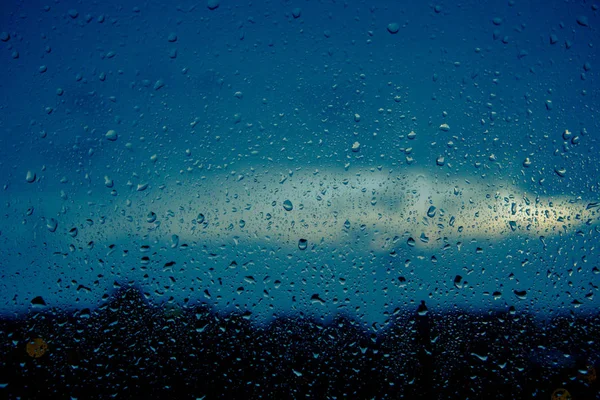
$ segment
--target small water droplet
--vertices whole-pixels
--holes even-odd
[[[433,218],[435,216],[436,212],[436,207],[434,206],[430,206],[427,212],[427,216],[431,218]]]
[[[146,219],[148,223],[152,223],[156,221],[157,217],[157,215],[153,212],[149,212],[147,216],[147,219]]]
[[[36,175],[35,173],[31,171],[27,171],[26,177],[26,181],[29,183],[33,183],[36,179]]]
[[[456,275],[455,279],[454,280],[454,284],[456,288],[461,289],[463,288],[464,282],[463,284],[463,279],[460,275]]]
[[[293,209],[293,205],[291,201],[289,200],[285,200],[283,203],[283,208],[287,211],[291,211]]]
[[[300,239],[298,243],[298,248],[301,250],[305,250],[307,249],[308,243],[306,239]]]
[[[55,232],[58,226],[58,223],[56,219],[52,218],[51,218],[47,220],[47,227],[50,232]]]
[[[118,138],[118,136],[115,130],[109,130],[105,135],[106,139],[110,141],[116,141]]]

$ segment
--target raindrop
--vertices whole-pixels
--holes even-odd
[[[35,307],[39,307],[46,306],[46,303],[42,296],[37,296],[31,300],[31,305]]]
[[[578,16],[576,20],[577,23],[581,26],[587,27],[589,25],[589,21],[587,17],[588,16]]]
[[[159,80],[156,81],[153,87],[154,90],[156,91],[160,89],[165,85],[164,81],[159,79]]]
[[[117,140],[118,136],[115,130],[109,130],[105,135],[106,139],[110,141],[115,141]]]
[[[434,206],[430,206],[427,212],[427,216],[431,218],[433,218],[435,216],[436,212],[436,207]]]
[[[317,303],[323,305],[327,304],[326,303],[323,299],[322,300],[318,294],[313,294],[311,297],[311,302],[313,303]]]
[[[200,224],[204,223],[205,219],[205,218],[204,214],[200,213],[199,213],[196,219],[196,221],[199,225]]]
[[[564,168],[555,168],[555,173],[560,177],[565,177],[566,175],[566,169]]]
[[[527,293],[526,290],[518,291],[520,290],[514,290],[514,293],[516,297],[522,300],[525,300],[526,298]]]
[[[397,34],[399,31],[400,26],[399,25],[398,23],[390,23],[387,25],[387,29],[389,33],[393,34]]]
[[[47,219],[47,227],[50,232],[55,232],[58,226],[58,223],[56,219],[52,218],[51,217],[48,221]]]
[[[33,183],[36,179],[36,175],[35,173],[31,171],[27,171],[26,177],[26,181],[29,183]]]
[[[454,286],[459,289],[462,289],[464,284],[463,279],[460,275],[456,275],[455,279],[454,280]]]
[[[285,200],[283,203],[283,208],[287,211],[291,211],[293,209],[293,205],[291,201],[289,200]]]
[[[146,220],[148,223],[152,223],[156,221],[157,217],[157,215],[153,212],[149,212],[151,213],[148,213]]]
[[[218,8],[219,6],[219,0],[208,0],[207,2],[207,6],[209,10],[214,10]]]
[[[301,250],[306,250],[308,245],[307,240],[305,239],[300,239],[298,243],[298,248]]]

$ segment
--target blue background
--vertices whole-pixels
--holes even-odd
[[[291,169],[334,171],[388,171],[405,176],[426,171],[435,184],[468,180],[479,187],[501,184],[544,198],[599,200],[597,7],[587,2],[508,1],[447,3],[322,1],[234,2],[224,0],[212,11],[202,2],[28,2],[4,1],[0,7],[0,30],[11,37],[0,43],[0,165],[2,212],[0,223],[0,311],[16,315],[32,308],[31,299],[42,295],[48,307],[72,309],[100,305],[116,287],[138,286],[151,302],[178,305],[206,302],[221,310],[250,310],[258,323],[278,314],[306,313],[326,320],[339,313],[360,318],[365,324],[384,323],[396,308],[414,308],[424,299],[432,309],[484,310],[513,307],[545,317],[557,313],[584,313],[598,308],[598,232],[596,221],[545,237],[545,245],[537,236],[483,237],[444,253],[438,246],[411,250],[402,243],[395,257],[364,247],[354,248],[351,239],[334,247],[320,246],[305,252],[269,244],[267,252],[256,251],[254,245],[199,244],[184,250],[171,246],[171,233],[164,228],[151,241],[127,233],[127,200],[150,202],[164,194],[175,205],[193,202],[192,186],[206,197],[229,175],[273,174],[275,180]],[[68,236],[72,225],[84,232],[87,217],[97,221],[105,215],[108,221],[92,249]],[[140,269],[141,245],[150,242],[152,258]],[[45,226],[50,217],[58,220],[59,228],[51,234]],[[580,138],[576,144],[562,138],[566,128]],[[105,174],[115,181],[116,196],[104,185]],[[118,132],[117,142],[107,141],[104,134],[112,128]],[[452,281],[459,274],[469,283],[458,289]],[[513,290],[528,290],[526,300],[515,297]],[[136,184],[149,182],[149,190],[136,192]],[[36,173],[36,182],[26,182],[27,170]],[[387,30],[390,22],[400,25],[396,35]],[[350,150],[354,141],[361,141],[360,153]],[[227,269],[232,260],[248,268]],[[410,142],[405,136],[414,129],[418,137]],[[146,219],[146,212],[131,214],[133,219]],[[310,301],[316,292],[325,304]],[[445,122],[452,128],[447,132],[437,128]],[[436,165],[437,157],[444,156],[445,166]],[[493,300],[493,291],[502,291],[502,298]],[[565,178],[554,172],[566,167]],[[271,202],[257,194],[255,201]],[[209,166],[223,172],[212,175]],[[533,165],[522,166],[528,156]]]

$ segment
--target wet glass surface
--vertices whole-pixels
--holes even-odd
[[[597,29],[600,5],[591,2],[555,3],[508,1],[453,3],[326,1],[239,2],[226,0],[109,2],[7,1],[0,6],[0,200],[0,395],[10,398],[135,398],[143,394],[147,398],[486,398],[598,398],[599,283],[600,229]]]

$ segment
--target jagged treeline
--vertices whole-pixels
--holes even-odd
[[[599,385],[591,369],[600,365],[600,316],[584,318],[557,318],[544,324],[514,312],[478,314],[424,312],[424,303],[416,310],[397,313],[386,330],[375,331],[350,318],[338,317],[327,325],[303,316],[281,317],[262,327],[254,325],[247,314],[217,314],[205,306],[154,306],[147,303],[137,289],[129,288],[118,291],[111,300],[97,310],[81,310],[74,313],[46,310],[15,318],[0,319],[0,397],[25,399],[48,398],[190,398],[388,398],[468,399],[485,398],[549,398],[554,389],[567,388],[575,400],[598,398]],[[38,359],[28,353],[27,343],[39,337],[49,346]]]

